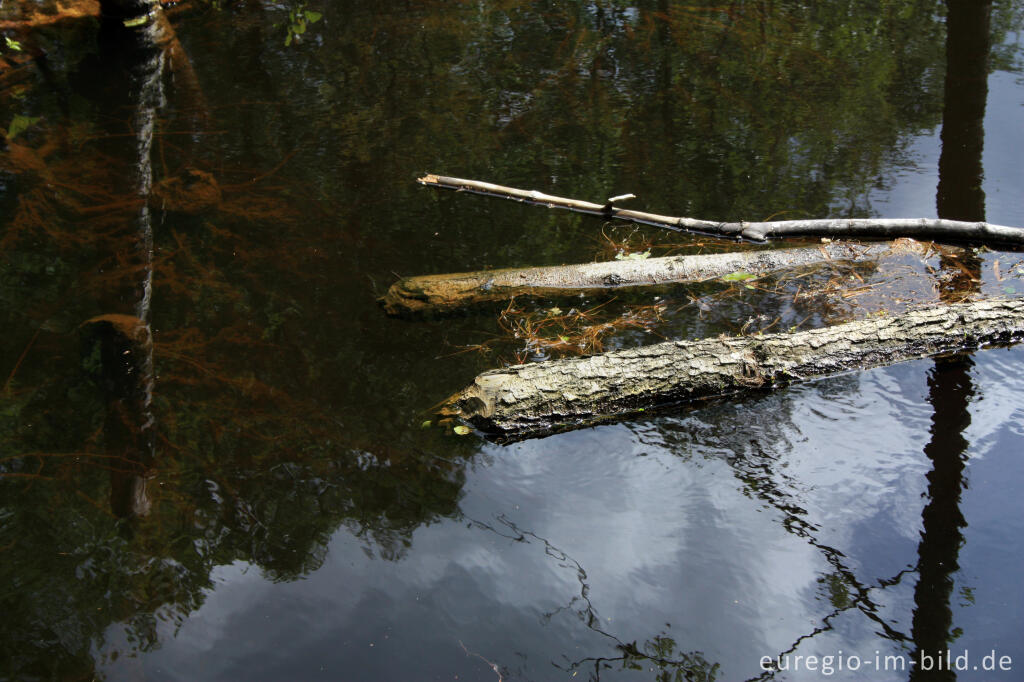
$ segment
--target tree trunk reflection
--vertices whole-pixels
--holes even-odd
[[[975,391],[970,373],[973,363],[970,354],[955,358],[937,360],[928,380],[929,401],[933,409],[931,439],[923,450],[934,466],[928,477],[927,503],[922,513],[923,529],[919,545],[912,633],[915,646],[911,679],[956,680],[956,672],[947,668],[947,652],[953,639],[953,616],[950,603],[966,521],[960,510],[961,491],[965,488],[964,473],[968,443],[964,435],[971,421],[969,406]],[[982,156],[984,137],[983,122],[986,104],[991,1],[947,0],[946,72],[939,177],[936,200],[938,217],[970,221],[985,221]],[[949,303],[979,290],[982,260],[970,249],[948,249],[941,256],[940,296]]]

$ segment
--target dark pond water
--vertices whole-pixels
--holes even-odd
[[[400,275],[610,259],[617,255],[728,250],[736,245],[417,186],[415,177],[432,171],[593,200],[633,191],[637,208],[709,219],[933,215],[1024,226],[1024,95],[1018,46],[1022,3],[933,1],[672,3],[310,2],[195,4],[171,10],[173,32],[79,18],[31,29],[1,23],[0,113],[0,481],[0,679],[19,680],[458,680],[1024,679],[1024,525],[1019,492],[1024,485],[1024,349],[997,349],[908,363],[503,446],[434,422],[430,408],[487,368],[559,355],[567,344],[509,337],[503,328],[575,308],[618,329],[600,340],[605,349],[769,327],[819,326],[921,302],[1022,292],[1022,254],[966,251],[782,275],[749,288],[725,282],[588,301],[521,301],[499,321],[502,304],[442,318],[389,319],[375,300]],[[955,672],[917,671],[913,661],[939,666],[948,651]],[[642,325],[615,324],[641,309]]]

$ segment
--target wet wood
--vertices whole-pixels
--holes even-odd
[[[480,374],[470,386],[446,400],[441,411],[464,419],[486,432],[519,438],[576,427],[662,405],[729,394],[749,390],[763,390],[830,375],[896,363],[905,360],[1018,341],[1024,338],[1024,299],[995,299],[914,310],[898,316],[873,318],[807,331],[671,342],[590,356],[513,366]]]
[[[524,190],[478,181],[429,174],[417,180],[423,185],[509,199],[534,204],[684,231],[735,239],[748,239],[759,243],[773,238],[808,237],[894,239],[900,237],[958,243],[968,242],[996,246],[1024,246],[1024,229],[987,223],[924,218],[876,219],[829,219],[755,222],[722,222],[662,215],[619,208],[610,201],[601,204],[550,195],[535,191]]]
[[[389,314],[400,315],[430,311],[443,312],[474,303],[509,299],[516,296],[552,297],[598,293],[626,288],[706,281],[737,272],[760,276],[773,271],[834,261],[862,261],[876,259],[893,251],[920,251],[924,247],[911,240],[903,240],[896,247],[889,243],[868,245],[833,243],[803,248],[665,257],[544,267],[518,268],[409,277],[394,283],[380,301]]]

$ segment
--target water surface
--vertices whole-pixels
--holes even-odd
[[[959,679],[1015,679],[1024,665],[1019,490],[1024,483],[1021,349],[996,349],[839,376],[766,394],[652,411],[638,418],[502,446],[437,424],[429,409],[485,369],[559,354],[502,334],[498,305],[437,318],[388,319],[375,300],[397,276],[606,259],[632,251],[709,252],[738,246],[421,187],[414,178],[433,171],[592,200],[633,191],[639,209],[711,219],[935,216],[945,130],[960,129],[957,164],[974,174],[957,181],[944,216],[1024,226],[1018,2],[960,3],[952,2],[675,4],[665,2],[188,4],[169,12],[174,37],[83,18],[31,30],[10,29],[0,80],[0,250],[0,380],[1,678],[14,680],[749,679],[818,679],[826,656],[861,661],[862,670],[834,669],[833,679],[911,679],[911,661],[937,649],[971,657]],[[600,310],[609,319],[635,305],[662,305],[659,321],[605,337],[606,349],[756,329],[818,326],[917,303],[1021,292],[1020,254],[964,251],[899,262],[789,274],[752,289],[720,283],[621,297]],[[115,314],[142,320],[153,340],[128,347],[137,373],[112,376],[88,320]],[[605,304],[605,300],[519,301],[523,315]],[[989,652],[1011,659],[1009,672],[980,669]],[[818,657],[819,670],[791,669],[797,655]],[[790,669],[768,673],[763,656]],[[858,278],[864,295],[842,295]]]

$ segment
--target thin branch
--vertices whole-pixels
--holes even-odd
[[[3,393],[8,394],[12,382],[22,363],[37,339],[42,329],[40,326],[36,331],[20,355],[3,386]]]
[[[462,642],[460,639],[459,643],[463,650],[467,655],[476,657],[485,662],[498,676],[498,682],[503,682],[503,678],[498,665],[493,663],[477,653],[469,651]]]
[[[417,180],[423,185],[503,198],[582,213],[626,220],[681,231],[762,242],[772,238],[811,236],[837,238],[885,238],[908,237],[946,242],[976,242],[991,245],[1024,246],[1024,229],[987,223],[924,218],[900,219],[826,219],[758,222],[722,222],[662,215],[617,208],[611,200],[601,204],[550,195],[535,191],[512,188],[485,182],[429,174]]]

